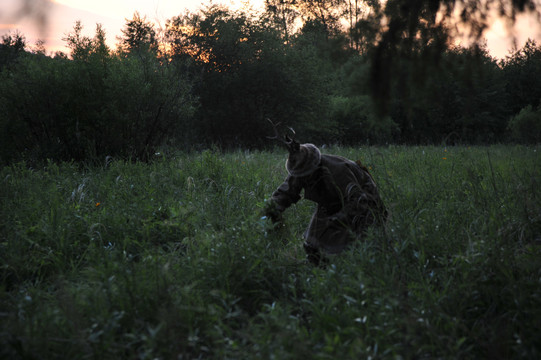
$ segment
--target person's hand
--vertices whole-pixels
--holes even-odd
[[[271,201],[269,201],[264,209],[264,216],[271,220],[274,224],[282,222],[282,213],[275,202]]]

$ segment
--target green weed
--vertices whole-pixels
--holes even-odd
[[[0,169],[0,358],[221,358],[266,359],[313,358],[534,358],[540,355],[541,288],[539,284],[541,245],[541,170],[537,147],[397,147],[322,149],[361,161],[372,171],[391,216],[384,230],[375,229],[352,249],[331,259],[327,269],[313,268],[304,261],[301,238],[314,206],[305,200],[285,211],[285,225],[277,229],[260,218],[265,201],[285,177],[283,152],[205,152],[162,156],[147,164],[111,160],[102,166],[86,166],[70,163],[51,163],[34,170],[22,163]]]

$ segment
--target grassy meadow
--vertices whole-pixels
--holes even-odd
[[[0,169],[0,358],[19,359],[288,359],[541,358],[541,148],[518,146],[464,147],[392,147],[326,148],[321,151],[360,160],[372,171],[391,216],[384,231],[375,229],[349,251],[333,258],[325,270],[305,264],[301,237],[315,205],[303,199],[284,213],[285,225],[275,228],[260,218],[265,201],[285,177],[285,152],[207,152],[158,155],[149,164],[108,159],[101,164],[49,163],[36,169],[22,163]]]

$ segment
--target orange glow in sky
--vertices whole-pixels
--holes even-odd
[[[180,0],[174,1],[160,0],[15,0],[0,0],[0,35],[18,30],[26,37],[28,45],[33,46],[39,38],[44,40],[46,49],[50,52],[59,51],[67,51],[63,38],[72,30],[76,21],[80,19],[84,28],[83,35],[94,36],[96,23],[101,23],[106,32],[107,40],[110,47],[114,48],[117,42],[116,37],[120,35],[125,24],[126,18],[130,19],[135,11],[162,26],[166,20],[183,13],[187,10],[195,11],[202,6],[209,4],[209,0]],[[516,46],[521,47],[529,37],[541,42],[541,27],[538,21],[532,16],[520,15],[514,27],[516,38],[510,36],[504,22],[496,18],[488,31],[484,35],[491,55],[501,58],[505,57],[513,46],[513,40],[516,40]],[[20,14],[19,10],[25,2],[32,2],[48,10],[48,21],[46,26],[40,26],[39,15],[31,13]],[[265,0],[214,0],[213,3],[222,3],[234,9],[247,5],[260,10]]]

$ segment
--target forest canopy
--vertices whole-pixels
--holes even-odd
[[[115,49],[108,48],[105,30],[97,23],[94,37],[83,36],[80,22],[63,38],[70,52],[47,55],[42,44],[31,47],[20,33],[3,35],[0,44],[0,161],[4,164],[21,159],[90,160],[113,156],[146,160],[159,149],[171,148],[194,149],[216,146],[227,148],[258,148],[274,145],[265,139],[270,132],[265,119],[269,118],[295,129],[299,140],[317,143],[372,144],[494,143],[503,142],[538,143],[541,138],[541,48],[533,39],[511,51],[505,59],[498,60],[490,56],[482,37],[492,13],[512,22],[518,13],[527,11],[538,14],[539,6],[535,1],[470,1],[432,0],[428,1],[288,0],[266,0],[264,11],[236,10],[211,3],[194,12],[186,12],[167,20],[162,29],[137,12],[127,19]],[[471,39],[471,47],[454,46],[457,36]]]

